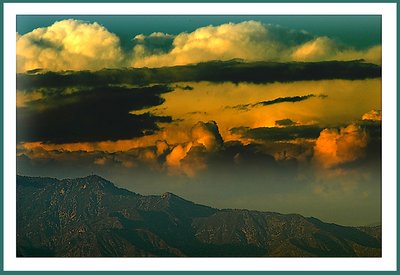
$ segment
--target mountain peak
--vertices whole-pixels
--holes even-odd
[[[100,176],[95,174],[91,174],[91,175],[86,176],[81,179],[94,180],[98,180],[107,181],[107,180]]]
[[[122,192],[127,192],[132,193],[132,192],[125,189],[122,189],[118,187],[113,183],[106,179],[98,175],[92,174],[85,177],[80,178],[76,179],[78,184],[80,184],[82,189],[90,188],[91,189],[99,189],[103,190],[106,189],[113,192],[118,190]]]
[[[166,192],[162,194],[161,197],[163,199],[177,198],[181,198],[180,197],[170,192]]]
[[[325,223],[314,218],[293,219],[293,215],[245,210],[220,210],[188,201],[168,191],[160,196],[141,196],[116,186],[100,176],[92,175],[83,178],[58,180],[49,178],[18,177],[17,200],[17,255],[30,257],[45,256],[67,257],[144,256],[188,256],[192,257],[207,256],[231,257],[290,256],[329,256],[340,257],[348,256],[381,257],[381,228],[354,228]]]

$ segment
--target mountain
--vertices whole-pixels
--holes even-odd
[[[323,222],[315,218],[309,218],[296,214],[285,214],[233,209],[218,209],[193,203],[168,192],[160,196],[143,196],[118,187],[99,176],[92,175],[84,178],[57,180],[52,178],[17,176],[17,256],[24,257],[130,257],[145,256],[168,257],[186,256],[191,257],[242,257],[291,256],[352,257],[356,256],[381,257],[381,235],[380,226],[359,228],[342,226]]]

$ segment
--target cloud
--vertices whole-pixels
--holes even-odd
[[[276,126],[293,126],[297,124],[297,123],[293,121],[290,119],[282,119],[280,120],[276,120],[275,123]]]
[[[346,127],[339,129],[331,129],[327,128],[322,131],[321,132],[316,142],[314,149],[314,159],[318,165],[320,165],[324,168],[331,168],[343,164],[355,161],[365,156],[365,151],[368,141],[367,133],[360,127],[354,124],[351,124]]]
[[[157,85],[149,87],[137,88],[105,87],[84,90],[66,95],[55,95],[31,102],[27,107],[17,108],[17,141],[22,142],[33,142],[38,141],[52,143],[65,143],[115,140],[127,139],[152,134],[159,129],[158,122],[171,122],[173,118],[166,116],[155,116],[149,113],[135,115],[128,113],[133,110],[139,110],[151,106],[161,105],[164,101],[160,94],[172,91],[169,87]]]
[[[301,125],[297,126],[277,127],[260,127],[256,128],[242,127],[237,127],[230,130],[232,134],[237,134],[244,138],[249,138],[254,140],[269,141],[287,141],[296,139],[300,138],[307,139],[313,139],[318,137],[321,130],[320,126],[314,125]]]
[[[207,150],[208,151],[214,151],[219,150],[223,143],[223,140],[219,132],[218,127],[215,121],[210,121],[206,123],[200,121],[196,125],[195,124],[191,130],[191,136],[193,141],[195,145],[200,144],[204,146]]]
[[[98,165],[105,165],[107,161],[107,158],[103,157],[99,158],[98,158],[94,160],[94,163]]]
[[[309,62],[327,60],[355,60],[360,59],[376,64],[381,64],[381,55],[382,49],[380,45],[374,46],[365,50],[356,50],[350,47],[338,44],[337,42],[330,38],[324,36],[322,37],[318,37],[299,46],[293,51],[292,56],[292,61],[304,61]]]
[[[17,91],[16,100],[16,104],[17,108],[22,107],[26,107],[29,102],[38,100],[42,98],[43,98],[43,93],[40,91],[33,91],[25,92]]]
[[[232,23],[223,24],[219,26],[208,26],[200,28],[190,33],[181,33],[174,37],[172,50],[167,53],[158,55],[154,55],[143,58],[134,56],[132,64],[135,67],[153,67],[182,65],[213,60],[227,60],[235,58],[240,58],[251,61],[262,60],[268,59],[273,60],[279,56],[279,51],[283,49],[283,44],[277,39],[278,35],[270,34],[268,28],[260,22],[252,21],[248,21],[236,24]]]
[[[119,68],[128,66],[137,67],[160,67],[192,64],[216,60],[242,59],[248,62],[261,61],[283,62],[302,61],[308,62],[313,61],[339,60],[344,61],[360,59],[377,64],[381,64],[381,46],[379,45],[363,50],[357,50],[351,47],[339,44],[331,38],[323,36],[316,36],[304,31],[293,30],[279,26],[253,21],[247,21],[239,23],[228,23],[216,26],[206,26],[189,33],[184,32],[174,35],[156,32],[149,35],[139,34],[132,39],[134,45],[131,51],[127,53],[122,50],[119,37],[99,24],[70,19],[56,22],[50,26],[36,29],[24,35],[16,34],[17,48],[17,72],[24,72],[40,68],[53,71],[74,70],[99,70],[105,68]]]
[[[349,194],[357,192],[372,183],[378,186],[382,185],[380,181],[382,152],[381,129],[380,111],[373,110],[362,115],[362,120],[358,120],[348,125],[343,126],[340,128],[326,128],[322,130],[314,145],[312,158],[310,163],[313,169],[314,177],[313,189],[316,194],[324,196],[330,196],[336,194]]]
[[[153,40],[157,38],[162,47],[162,51],[154,52],[154,47],[151,42],[150,45],[140,44],[133,49],[132,67],[153,67],[172,66],[190,64],[215,60],[228,60],[237,58],[249,61],[278,61],[282,62],[295,61],[351,60],[360,59],[375,63],[380,64],[381,47],[377,45],[366,50],[356,50],[348,46],[342,45],[327,36],[315,36],[304,31],[298,31],[270,24],[266,24],[256,21],[246,21],[237,24],[229,23],[216,26],[211,26],[202,27],[190,33],[181,33],[173,37],[166,34],[156,33],[149,36],[139,35],[140,41]],[[167,48],[164,43],[168,44]]]
[[[175,86],[177,89],[188,90],[188,91],[193,90],[193,87],[188,85],[184,86],[179,85],[175,85]]]
[[[223,143],[224,143],[218,129],[217,123],[214,121],[205,122],[199,121],[191,128],[190,133],[191,141],[186,143],[176,145],[166,157],[166,164],[171,173],[175,172],[182,173],[193,178],[198,171],[203,170],[207,167],[207,160],[210,154],[217,152],[222,149]]]
[[[145,58],[153,55],[157,55],[169,52],[172,49],[173,45],[172,45],[174,37],[173,35],[167,34],[160,32],[155,32],[149,35],[140,34],[135,36],[133,40],[136,44],[133,49],[133,55],[137,58]]]
[[[381,110],[372,110],[366,113],[362,116],[362,120],[379,121],[383,120],[382,119],[382,114]]]
[[[296,48],[292,54],[293,60],[300,61],[318,61],[322,60],[327,57],[331,58],[336,55],[339,50],[338,45],[332,40],[327,37],[318,37],[314,39],[303,44]]]
[[[262,84],[260,83],[289,82],[308,80],[316,80],[347,79],[351,80],[373,78],[377,78],[381,77],[381,67],[377,65],[353,61],[344,62],[336,61],[328,62],[300,63],[280,63],[262,62],[248,63],[235,60],[223,62],[221,61],[213,61],[192,65],[174,67],[154,68],[110,69],[93,72],[86,71],[78,72],[46,72],[31,74],[29,73],[17,74],[17,87],[18,91],[35,90],[42,88],[50,89],[48,88],[60,89],[70,87],[99,87],[107,85],[147,85],[156,83],[170,84],[180,82],[194,82],[207,81],[216,83],[229,82],[237,83],[244,82]]]
[[[309,95],[299,96],[285,97],[281,97],[271,100],[258,102],[253,104],[247,104],[237,105],[230,108],[232,108],[242,110],[247,110],[250,108],[260,106],[266,106],[280,103],[289,102],[293,103],[302,101],[318,96],[314,94],[307,94]],[[324,95],[319,95],[318,97],[322,98],[326,98],[328,96]]]
[[[57,71],[64,70],[98,70],[107,67],[119,67],[123,64],[124,56],[120,46],[120,40],[115,34],[111,33],[105,28],[97,23],[90,23],[78,20],[69,19],[56,22],[52,25],[48,27],[38,28],[24,35],[17,35],[17,72],[23,72],[34,69],[40,68]]]

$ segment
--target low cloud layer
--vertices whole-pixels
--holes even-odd
[[[247,63],[233,60],[228,62],[216,61],[185,66],[158,68],[151,69],[147,68],[135,69],[114,69],[91,72],[86,71],[82,72],[42,72],[17,74],[17,89],[21,91],[32,90],[36,90],[42,88],[64,88],[71,87],[117,85],[148,85],[154,83],[170,84],[180,82],[194,82],[207,81],[217,83],[229,82],[238,83],[243,82],[260,84],[265,83],[302,81],[309,80],[321,80],[344,79],[353,80],[362,79],[377,78],[381,77],[381,69],[378,65],[364,63],[356,61],[342,62],[288,63],[273,63],[265,62]],[[286,100],[289,101],[300,101],[317,95],[305,95]],[[260,102],[260,104],[273,104],[286,99],[276,99],[276,102]],[[185,90],[191,91],[190,86],[185,86]],[[324,97],[322,94],[317,96]]]
[[[311,62],[331,60],[338,60],[342,61],[362,59],[375,64],[381,64],[381,46],[377,45],[368,49],[357,50],[349,46],[343,45],[328,37],[313,35],[304,31],[297,31],[274,25],[268,25],[255,21],[247,21],[239,23],[228,23],[217,26],[208,26],[202,27],[190,33],[182,33],[175,35],[156,32],[149,35],[139,34],[132,34],[134,46],[127,52],[122,49],[119,37],[97,23],[69,19],[56,22],[52,26],[38,28],[24,35],[17,34],[17,72],[24,72],[40,68],[53,71],[74,70],[99,70],[104,68],[127,67],[156,67],[184,65],[215,60],[229,60],[237,58],[247,61],[259,61],[290,62],[294,61]]]

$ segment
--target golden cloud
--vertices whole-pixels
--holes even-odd
[[[347,46],[339,44],[332,39],[324,36],[317,37],[305,32],[296,31],[277,26],[267,25],[257,21],[247,21],[239,23],[229,23],[216,26],[206,26],[189,33],[184,32],[177,35],[173,35],[156,32],[149,35],[140,34],[133,37],[136,44],[129,54],[125,54],[121,48],[119,37],[97,23],[90,23],[78,20],[69,19],[56,22],[50,26],[36,29],[24,35],[16,34],[17,52],[17,72],[24,72],[38,68],[55,71],[66,70],[98,70],[104,68],[128,66],[139,67],[156,67],[180,65],[216,60],[228,60],[237,58],[249,61],[278,61],[282,62],[297,61],[346,60],[362,59],[377,64],[381,64],[381,46],[377,45],[364,50],[357,50]]]
[[[381,110],[372,110],[366,113],[362,116],[362,120],[368,120],[377,121],[381,121],[382,119],[382,115]]]
[[[174,169],[179,169],[181,166],[181,160],[185,158],[188,152],[192,147],[192,143],[189,143],[185,144],[179,144],[174,147],[173,147],[172,151],[168,154],[166,158],[166,165]]]
[[[360,59],[377,64],[381,64],[381,46],[377,45],[364,50],[357,50],[347,46],[339,44],[331,38],[325,36],[315,37],[305,32],[299,32],[272,25],[268,25],[255,21],[247,21],[236,24],[231,23],[214,26],[208,26],[200,28],[190,33],[181,33],[174,37],[171,51],[153,55],[153,49],[147,49],[143,43],[134,47],[131,65],[135,67],[156,67],[182,65],[213,60],[228,60],[237,58],[249,61],[278,61],[282,62],[295,61],[351,60]],[[149,36],[139,35],[135,39],[143,41],[154,38],[155,34]],[[156,33],[158,38],[164,37],[169,40],[173,38],[169,34]]]
[[[351,162],[364,157],[368,139],[366,132],[358,126],[354,124],[351,124],[346,127],[339,130],[335,129],[324,129],[316,141],[314,149],[314,160],[324,168],[331,168],[341,164]]]
[[[98,70],[107,67],[119,67],[124,59],[119,39],[115,34],[111,33],[105,28],[97,23],[88,23],[77,20],[70,19],[56,22],[51,26],[42,28],[38,28],[24,35],[17,35],[17,72],[23,72],[39,68],[56,71],[65,70]]]
[[[333,40],[327,37],[323,36],[324,37],[318,37],[297,47],[297,48],[293,50],[292,57],[292,61],[313,61],[336,60],[338,61],[355,60],[363,59],[367,62],[378,64],[381,64],[381,54],[382,50],[380,45],[374,46],[365,50],[356,50],[350,47],[342,46],[338,44]]]

